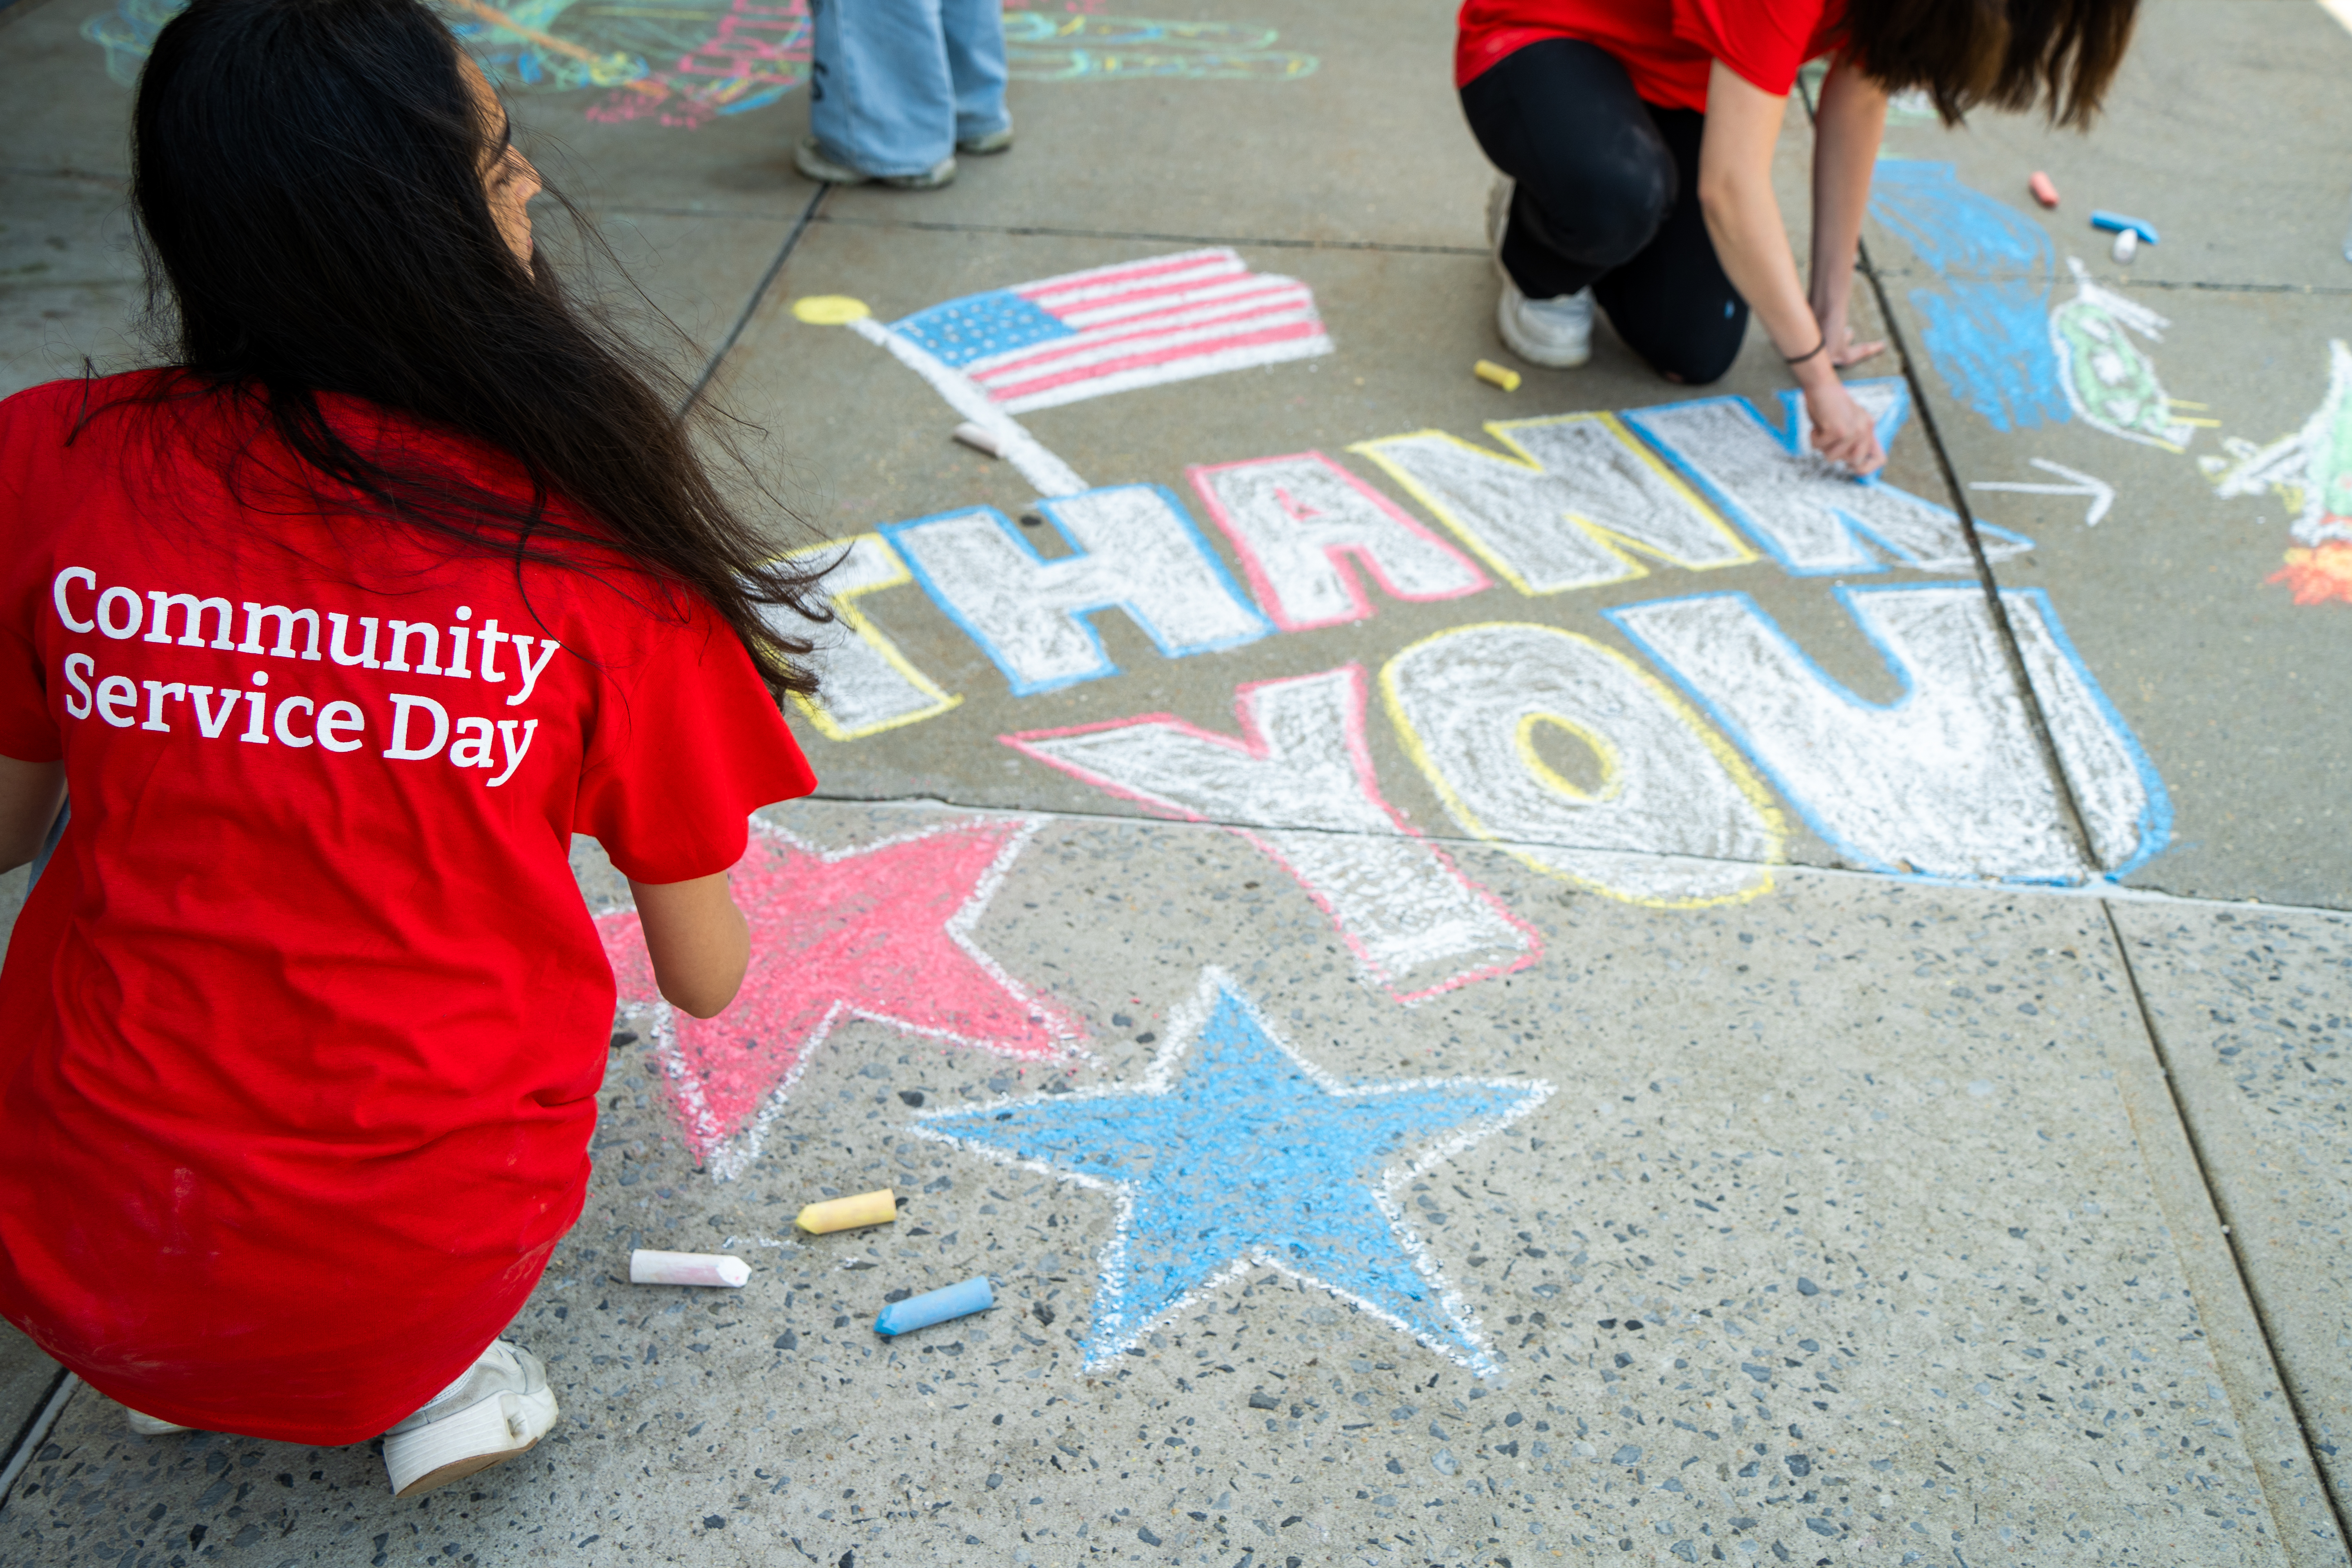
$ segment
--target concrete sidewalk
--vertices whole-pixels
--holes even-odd
[[[2352,1476],[2344,1083],[2352,867],[2331,792],[2346,689],[2326,500],[2344,390],[2341,137],[2352,35],[2302,0],[2158,0],[2095,135],[1898,117],[1865,244],[1899,352],[1867,368],[1893,462],[1859,488],[1795,455],[1779,362],[1759,333],[1719,387],[1664,386],[1604,334],[1592,365],[1496,390],[1483,164],[1453,102],[1446,7],[1186,0],[1180,21],[1014,10],[1019,146],[929,196],[814,187],[789,171],[806,49],[797,6],[581,4],[476,28],[542,164],[593,209],[721,398],[775,433],[787,548],[846,551],[823,703],[793,711],[824,797],[768,813],[739,879],[760,943],[744,999],[709,1026],[633,994],[616,1025],[591,1205],[515,1331],[550,1358],[566,1421],[538,1454],[416,1504],[391,1501],[373,1456],[208,1437],[130,1438],[108,1400],[77,1393],[0,1512],[0,1564],[476,1561],[1191,1563],[2341,1563]],[[21,0],[0,18],[0,379],[6,389],[131,355],[120,126],[152,0]],[[1283,312],[1213,366],[1148,343],[1007,370],[970,346],[1055,350],[1073,289],[1147,289],[1174,278]],[[755,1268],[740,1294],[620,1284],[632,1246],[734,1251]],[[986,1273],[996,1308],[892,1342],[869,1328],[887,1299]],[[890,1228],[813,1239],[790,1229],[802,1203],[889,1184],[905,1203]],[[958,397],[1034,438],[1017,464],[951,442]],[[2084,219],[2094,205],[2150,220],[2163,238],[2123,268]],[[625,889],[583,844],[582,886],[626,952]],[[638,87],[579,86],[570,48],[648,61]],[[1783,198],[1801,226],[1808,142],[1799,122],[1782,148]],[[2035,167],[2065,191],[2054,214],[2023,194]]]

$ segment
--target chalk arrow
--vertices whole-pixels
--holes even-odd
[[[2084,520],[2086,526],[2095,526],[2110,510],[2116,493],[2114,487],[2094,477],[2051,461],[2036,458],[2030,459],[2032,466],[2071,481],[2063,485],[1998,481],[1973,482],[1970,489],[2046,495],[2073,495],[2089,498],[2090,504]]]

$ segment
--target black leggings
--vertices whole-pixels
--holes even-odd
[[[1697,200],[1698,159],[1705,118],[1699,111],[1659,107],[1639,100],[1622,63],[1601,48],[1579,39],[1549,39],[1524,46],[1460,89],[1469,125],[1490,161],[1517,184],[1500,260],[1515,283],[1530,299],[1550,299],[1591,286],[1620,338],[1665,377],[1687,384],[1712,383],[1730,368],[1745,332],[1748,311],[1718,261]]]

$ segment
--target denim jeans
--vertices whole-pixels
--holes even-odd
[[[811,0],[814,27],[811,127],[824,155],[866,174],[900,175],[924,173],[950,155],[956,143],[1000,132],[1011,122],[1004,102],[1006,64],[1000,0]]]

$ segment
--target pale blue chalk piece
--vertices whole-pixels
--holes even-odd
[[[883,1336],[891,1337],[989,1309],[993,1305],[990,1279],[984,1275],[886,1306],[877,1315],[874,1330]]]
[[[2153,245],[2158,243],[2158,236],[2153,226],[2137,218],[2102,210],[2094,210],[2090,216],[2090,223],[2095,228],[2109,232],[2130,231],[2136,233],[2143,243]]]

